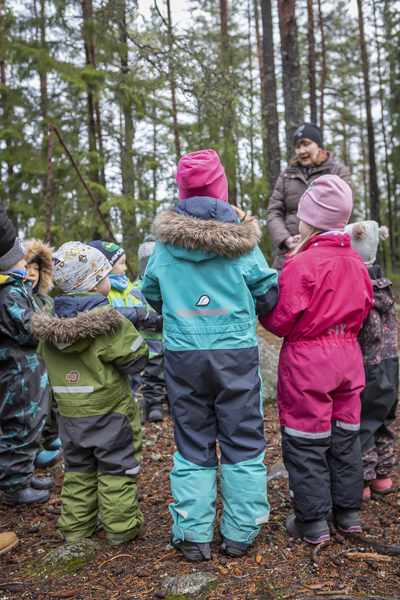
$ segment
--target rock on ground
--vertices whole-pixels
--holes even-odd
[[[289,476],[287,471],[283,462],[277,462],[269,469],[268,470],[267,480],[278,479],[287,479]]]
[[[217,575],[207,572],[198,572],[188,575],[180,575],[168,578],[163,584],[164,587],[174,595],[182,595],[186,594],[193,595],[205,589],[209,585],[218,579]]]
[[[257,336],[259,346],[260,358],[260,370],[263,383],[263,405],[277,400],[278,365],[279,359],[279,353],[276,348],[271,345],[261,337]]]
[[[42,564],[49,564],[54,565],[61,562],[64,563],[75,561],[77,559],[84,559],[85,562],[88,563],[95,558],[95,550],[100,548],[100,544],[89,539],[83,539],[85,540],[64,545],[53,550],[43,557]]]

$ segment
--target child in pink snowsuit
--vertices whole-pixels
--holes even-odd
[[[278,377],[278,403],[282,434],[283,459],[289,474],[290,494],[295,514],[287,518],[286,527],[289,534],[314,544],[329,540],[328,514],[333,508],[333,518],[336,526],[343,531],[352,532],[362,531],[358,511],[361,507],[363,492],[363,471],[359,436],[360,420],[360,396],[365,384],[362,355],[357,340],[357,335],[373,304],[373,287],[366,268],[359,254],[352,249],[349,235],[343,232],[352,211],[352,193],[349,185],[335,175],[324,175],[312,183],[300,200],[298,211],[301,239],[300,245],[292,252],[279,277],[280,297],[274,309],[259,318],[261,325],[284,340],[280,355]]]

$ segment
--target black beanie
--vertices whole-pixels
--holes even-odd
[[[300,139],[309,139],[315,142],[322,150],[323,146],[322,133],[320,128],[316,124],[312,123],[304,123],[298,127],[294,134],[294,143]]]

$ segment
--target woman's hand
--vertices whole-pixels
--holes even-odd
[[[284,242],[284,243],[290,251],[291,250],[292,250],[299,244],[300,240],[300,234],[296,234],[298,235],[288,237]]]

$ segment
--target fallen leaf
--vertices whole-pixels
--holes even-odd
[[[230,571],[222,566],[219,566],[219,570],[224,574],[228,574],[229,572]]]
[[[256,558],[256,562],[259,563],[261,562],[262,558],[259,554]]]
[[[254,583],[252,583],[249,589],[249,593],[254,594],[256,591],[256,587]]]

